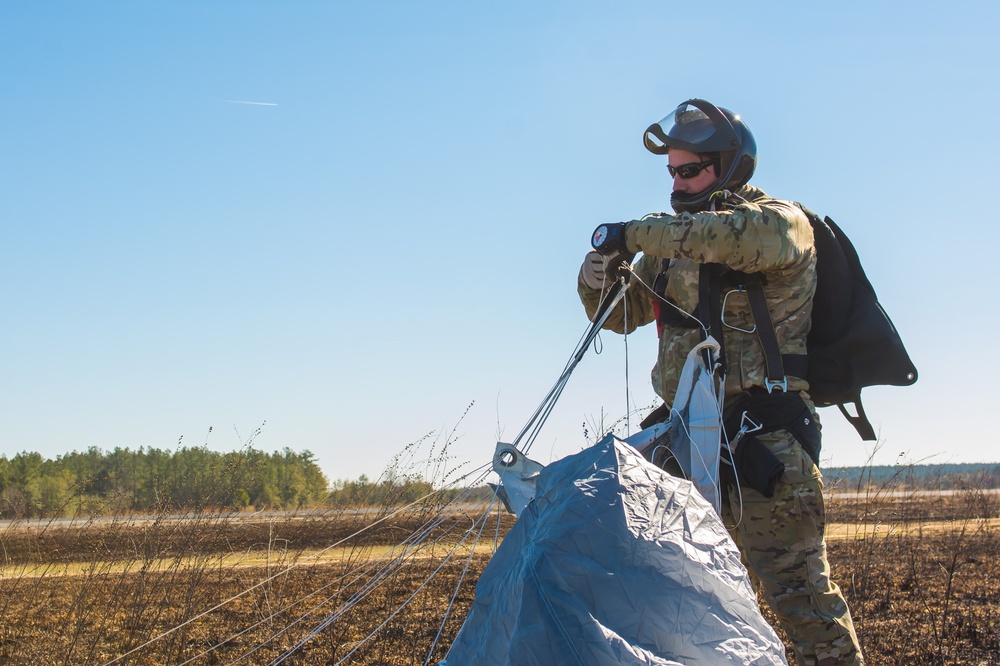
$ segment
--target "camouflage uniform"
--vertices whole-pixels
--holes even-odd
[[[767,600],[795,645],[798,663],[819,666],[863,663],[848,607],[838,587],[830,580],[824,540],[825,518],[821,475],[816,464],[786,429],[757,437],[785,466],[773,497],[767,498],[747,486],[733,487],[722,511],[733,536]],[[811,226],[806,216],[793,203],[772,199],[758,189],[746,185],[713,212],[653,215],[628,225],[625,238],[629,251],[644,253],[635,266],[636,275],[647,285],[652,285],[665,257],[671,259],[665,296],[686,313],[696,314],[700,263],[719,263],[743,272],[765,274],[764,292],[782,354],[805,354],[816,282],[816,259]],[[752,387],[763,387],[766,370],[763,352],[753,329],[753,318],[745,295],[738,292],[727,297],[723,315],[727,373],[725,388],[727,401]],[[651,376],[655,392],[671,404],[687,353],[701,338],[700,328],[665,326],[660,333],[658,359]],[[626,293],[628,321],[620,304],[604,327],[622,333],[655,321],[654,295],[637,284]],[[579,281],[578,291],[589,316],[593,317],[602,293]],[[799,391],[811,409],[805,379],[788,376],[788,391]]]

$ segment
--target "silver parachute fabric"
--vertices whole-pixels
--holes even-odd
[[[609,435],[595,446],[546,466],[537,477],[535,499],[526,507],[479,579],[472,607],[442,666],[509,666],[718,664],[785,665],[783,645],[761,615],[738,552],[713,508],[687,481],[673,477],[646,461],[629,445]]]
[[[717,513],[721,513],[721,498],[719,492],[719,468],[722,420],[715,375],[712,368],[704,361],[703,354],[707,351],[716,359],[721,346],[710,337],[689,351],[680,377],[668,427],[671,431],[670,448],[684,472]]]

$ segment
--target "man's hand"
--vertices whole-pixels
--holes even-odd
[[[630,263],[634,255],[622,252],[617,252],[610,255],[603,255],[596,251],[591,251],[586,256],[580,270],[579,279],[588,287],[594,289],[601,289],[617,279],[624,270],[623,263]]]

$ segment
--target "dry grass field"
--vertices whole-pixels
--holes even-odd
[[[426,507],[390,517],[381,509],[359,514],[333,512],[285,516],[193,514],[135,521],[122,518],[70,523],[8,523],[0,531],[0,664],[335,664],[408,665],[435,664],[444,655],[471,601],[475,582],[489,558],[495,540],[510,527],[509,517],[475,527],[473,515],[459,512],[427,522],[432,510]],[[1000,664],[1000,532],[995,494],[970,491],[945,497],[871,495],[831,501],[830,554],[835,576],[851,602],[869,664]],[[472,524],[481,536],[476,550],[456,545]],[[425,524],[431,526],[416,539],[406,539]],[[454,596],[448,622],[441,622]]]

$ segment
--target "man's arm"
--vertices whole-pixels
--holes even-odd
[[[625,229],[626,245],[629,251],[640,251],[647,255],[664,258],[688,258],[700,263],[720,263],[744,272],[753,272],[796,268],[811,259],[813,244],[812,230],[807,217],[796,207],[786,202],[770,200],[766,206],[750,203],[740,205],[731,211],[717,212],[683,213],[676,215],[662,215],[628,223]]]

